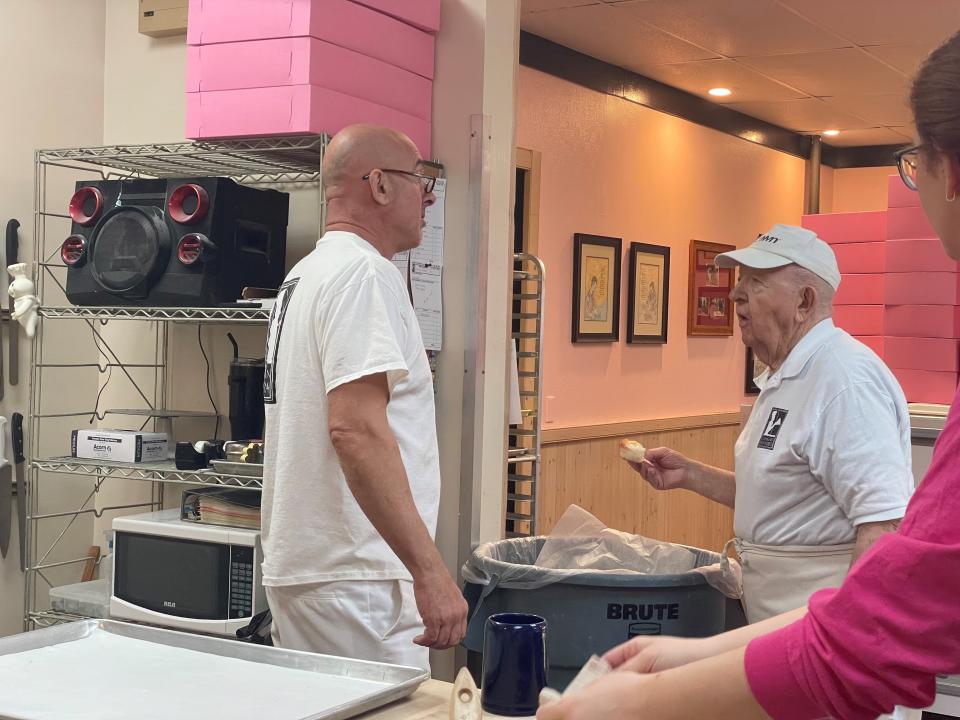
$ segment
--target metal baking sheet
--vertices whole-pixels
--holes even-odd
[[[223,460],[211,460],[211,465],[216,473],[227,475],[233,475],[249,477],[263,477],[263,464],[251,463],[235,462]]]
[[[176,717],[180,720],[208,720],[213,717],[229,717],[233,720],[343,720],[404,698],[430,677],[421,669],[300,652],[108,620],[88,620],[55,626],[0,639],[0,677],[4,688],[0,695],[0,717],[21,720],[44,720],[69,717],[75,720],[147,720]]]

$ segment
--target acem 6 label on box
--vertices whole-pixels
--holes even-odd
[[[134,431],[91,429],[72,431],[71,454],[77,458],[105,460],[120,462],[153,462],[167,460],[168,440],[166,433],[151,433]]]

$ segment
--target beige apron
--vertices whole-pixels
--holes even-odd
[[[805,606],[813,593],[823,588],[838,587],[842,584],[851,564],[854,544],[826,546],[772,546],[755,544],[735,538],[733,542],[741,561],[743,584],[743,603],[748,622],[753,623]],[[877,720],[920,720],[923,711],[897,706],[892,716],[883,715]]]
[[[813,593],[823,588],[840,587],[851,565],[854,544],[823,546],[771,546],[752,543],[736,538],[733,543],[740,558],[743,577],[743,602],[748,622],[753,623],[805,606]]]

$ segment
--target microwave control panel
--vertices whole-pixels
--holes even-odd
[[[252,547],[231,545],[231,577],[229,619],[247,618],[252,615],[254,587],[254,551]]]

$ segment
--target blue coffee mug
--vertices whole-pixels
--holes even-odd
[[[481,705],[485,712],[504,716],[527,716],[536,714],[540,691],[547,685],[546,622],[544,618],[529,614],[505,613],[490,616],[486,621],[484,639],[482,668]]]

